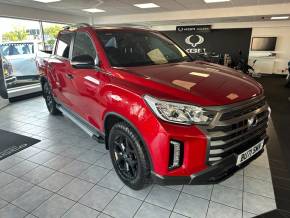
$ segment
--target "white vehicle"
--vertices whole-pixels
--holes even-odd
[[[8,42],[2,43],[0,44],[0,48],[1,52],[11,64],[13,69],[13,73],[17,78],[18,79],[37,79],[38,77],[38,73],[35,61],[36,53],[38,50],[38,43],[36,42],[26,41],[24,42]]]

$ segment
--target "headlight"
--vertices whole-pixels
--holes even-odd
[[[145,94],[144,98],[147,103],[158,117],[163,120],[170,122],[188,125],[193,124],[203,124],[201,125],[207,124],[211,121],[213,116],[210,112],[204,110],[203,108],[192,105],[183,104],[159,100],[155,98]]]

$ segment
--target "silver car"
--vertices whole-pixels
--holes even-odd
[[[0,49],[2,54],[9,62],[12,65],[13,71],[14,76],[21,80],[26,79],[36,79],[38,78],[38,74],[36,65],[35,60],[37,48],[37,43],[33,42],[8,42],[6,43],[1,43],[0,45]]]
[[[2,61],[2,66],[3,74],[7,88],[9,88],[15,85],[17,81],[17,80],[14,74],[13,73],[13,69],[11,64],[0,51],[0,57]]]

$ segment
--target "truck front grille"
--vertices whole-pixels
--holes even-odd
[[[233,153],[237,154],[241,153],[249,148],[253,146],[257,143],[266,138],[266,128],[267,128],[269,112],[267,104],[264,97],[260,97],[259,99],[255,99],[249,102],[223,108],[215,108],[217,114],[210,125],[206,129],[209,139],[208,164],[213,165],[219,162],[225,158],[233,154]]]

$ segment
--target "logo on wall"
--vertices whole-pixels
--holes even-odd
[[[204,37],[203,37],[200,35],[191,35],[187,37],[186,36],[185,43],[190,45],[194,48],[199,45],[203,43],[204,41]]]
[[[196,26],[176,26],[176,31],[179,32],[210,32],[211,30],[211,25],[198,25]]]

